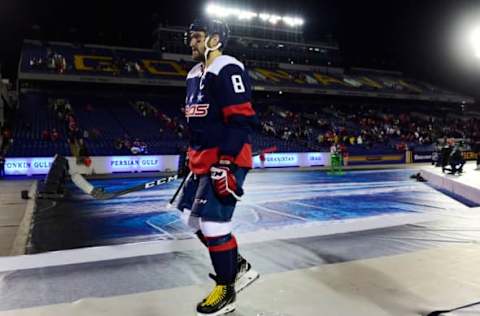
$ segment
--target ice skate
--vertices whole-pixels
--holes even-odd
[[[250,285],[259,278],[259,273],[253,269],[251,265],[247,260],[242,257],[239,258],[237,269],[237,275],[236,279],[235,284],[236,293],[238,293]]]
[[[207,297],[200,302],[197,306],[197,316],[211,316],[224,315],[234,311],[236,307],[236,294],[235,290],[234,285],[219,285],[217,284]]]

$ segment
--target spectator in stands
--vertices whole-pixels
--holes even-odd
[[[348,166],[349,158],[349,153],[346,146],[342,144],[340,146],[340,151],[342,155],[343,159],[343,164],[344,166]]]
[[[357,141],[357,138],[356,140],[355,136],[352,135],[348,137],[348,141],[349,145],[355,145]]]
[[[333,155],[338,153],[338,145],[337,145],[333,143],[330,148],[330,153]]]
[[[96,128],[92,128],[90,133],[90,137],[94,140],[99,139],[97,138],[101,137],[101,132],[100,130]]]
[[[123,145],[126,149],[130,150],[132,146],[132,141],[131,143],[130,139],[124,139],[123,141]]]
[[[4,142],[7,143],[12,137],[12,133],[10,129],[11,128],[5,127],[4,126],[4,130],[2,134],[2,135],[4,139]]]
[[[51,138],[50,131],[48,129],[44,129],[42,132],[41,136],[42,140],[48,141],[46,140],[51,140]]]
[[[5,126],[3,127],[3,131],[1,135],[0,144],[0,154],[6,152],[13,141],[12,133],[9,127]]]
[[[71,104],[67,101],[65,105],[65,113],[66,115],[74,113],[72,112],[72,108]]]
[[[285,126],[283,130],[282,140],[283,139],[287,141],[289,141],[291,137],[291,136],[293,133],[289,128]]]
[[[146,154],[148,150],[147,151],[147,146],[145,142],[141,141],[139,140],[141,139],[136,138],[131,145],[130,149],[131,153],[135,155],[140,154]]]
[[[135,70],[139,75],[143,75],[143,71],[144,72],[141,66],[138,62],[134,62],[133,67]]]
[[[55,142],[60,139],[60,135],[58,131],[54,128],[53,130],[52,128],[51,136],[51,140]]]
[[[66,60],[61,54],[51,52],[48,54],[47,61],[47,68],[51,70],[55,70],[56,72],[61,73],[61,74],[65,72],[67,67]]]
[[[5,173],[5,159],[3,155],[0,155],[0,177],[4,177]]]
[[[47,68],[50,70],[54,70],[56,68],[54,55],[51,51],[47,53]]]
[[[29,62],[30,67],[31,67],[35,69],[39,69],[44,68],[44,61],[41,57],[37,58],[38,57],[34,57],[30,59]]]
[[[272,136],[276,136],[276,131],[273,125],[273,122],[270,120],[271,121],[263,122],[263,124],[262,124],[264,132],[268,135]]]
[[[324,136],[323,134],[319,134],[317,137],[317,141],[319,145],[323,144],[324,140]]]
[[[140,142],[140,146],[142,154],[148,154],[148,147],[145,142],[141,141],[143,142]]]
[[[77,125],[75,120],[73,116],[71,115],[67,115],[66,120],[68,123],[68,129],[72,131],[75,131],[77,129]]]
[[[49,110],[54,110],[52,111],[57,112],[58,110],[58,104],[55,99],[49,98],[48,99],[48,106]]]
[[[139,139],[135,139],[135,140],[132,144],[130,148],[131,153],[135,155],[143,153],[142,152],[141,145]]]
[[[114,142],[114,148],[117,150],[121,150],[123,147],[123,141],[119,138],[117,138]]]
[[[84,158],[89,156],[89,155],[86,144],[85,145],[84,139],[80,138],[79,140],[78,138],[79,153],[79,157]]]
[[[178,137],[178,138],[182,139],[185,135],[184,136],[185,126],[181,123],[177,122],[178,126],[177,124],[176,130],[177,131],[175,131]]]
[[[71,155],[77,158],[78,161],[79,153],[79,149],[80,151],[78,139],[72,134],[69,133],[69,136],[68,141],[70,149]]]

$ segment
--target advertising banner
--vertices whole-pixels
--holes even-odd
[[[72,157],[67,157],[71,171],[83,174],[107,174],[123,172],[144,172],[167,171],[177,171],[179,155],[169,155],[155,156],[151,156],[118,156],[96,157],[91,157],[92,163],[89,167],[76,163],[76,158]],[[5,171],[6,175],[40,175],[47,174],[55,157],[29,157],[27,158],[7,158],[5,164]]]

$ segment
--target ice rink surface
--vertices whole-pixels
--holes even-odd
[[[417,170],[348,171],[344,176],[332,176],[320,171],[269,171],[250,173],[245,186],[246,196],[236,209],[234,232],[238,238],[241,252],[263,276],[258,282],[238,297],[239,308],[232,315],[272,316],[309,315],[419,315],[429,310],[459,306],[480,299],[480,208],[467,205],[409,177]],[[108,201],[96,201],[76,191],[68,201],[46,206],[43,213],[36,215],[33,227],[33,252],[61,250],[22,257],[17,260],[36,261],[37,267],[13,269],[0,273],[0,316],[58,315],[193,315],[195,303],[212,287],[207,275],[211,269],[207,252],[179,220],[178,211],[165,207],[178,182],[155,189],[136,193]],[[111,190],[142,182],[146,179],[113,179],[94,182]],[[75,264],[40,267],[46,258],[80,258]],[[121,256],[109,259],[106,254],[115,252]],[[96,247],[67,250],[87,246]]]
[[[280,171],[251,173],[247,178],[245,186],[245,198],[237,207],[234,218],[234,230],[237,234],[268,230],[276,230],[296,225],[324,224],[328,222],[343,223],[356,219],[385,219],[388,215],[392,215],[391,221],[384,221],[385,227],[395,224],[394,217],[434,214],[461,205],[426,185],[410,179],[413,170],[383,170],[381,171],[360,171],[348,172],[342,176],[329,175],[324,172]],[[175,182],[149,190],[134,193],[111,200],[103,201],[94,200],[72,187],[73,198],[55,205],[46,205],[44,210],[37,212],[33,225],[31,253],[81,247],[156,240],[169,240],[194,238],[180,220],[177,209],[169,209],[165,206],[180,182]],[[119,190],[149,179],[115,179],[93,181],[95,186],[103,186],[108,190]]]

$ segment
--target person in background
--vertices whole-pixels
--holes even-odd
[[[480,172],[480,135],[478,135],[473,147],[474,151],[475,152],[477,156],[476,165],[476,170],[479,170]]]
[[[3,155],[0,155],[0,177],[4,177],[5,175],[5,159]]]

